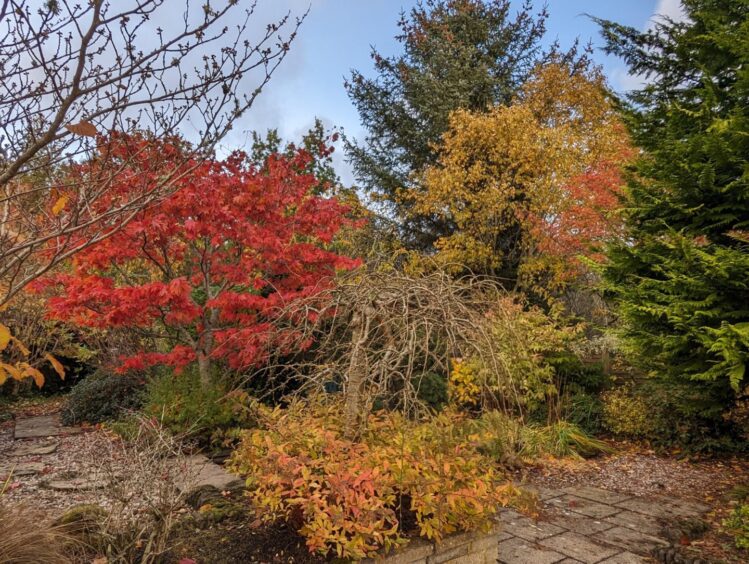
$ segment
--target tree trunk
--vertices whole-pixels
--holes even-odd
[[[346,384],[345,393],[344,420],[344,436],[348,439],[354,439],[358,436],[361,419],[362,393],[367,373],[367,360],[366,348],[369,332],[371,319],[369,313],[370,308],[366,305],[362,311],[358,311],[354,314],[351,325],[353,334],[352,338],[353,344]]]
[[[198,368],[201,386],[203,389],[207,389],[212,382],[211,365],[211,361],[207,354],[201,351],[198,355]]]

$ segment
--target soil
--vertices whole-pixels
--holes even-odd
[[[179,545],[174,551],[174,564],[192,562],[199,564],[285,563],[320,563],[328,561],[309,552],[303,537],[282,523],[255,527],[249,521],[243,519],[232,521],[224,521],[210,528],[183,532],[181,537],[174,540]]]

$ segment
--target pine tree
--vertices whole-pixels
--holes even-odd
[[[678,406],[681,415],[694,417],[716,430],[722,416],[745,391],[749,351],[749,119],[749,2],[745,0],[685,0],[683,4],[687,19],[681,23],[665,18],[645,33],[612,22],[599,20],[609,53],[622,57],[633,74],[646,76],[650,83],[621,102],[635,143],[644,150],[629,179],[626,218],[628,240],[609,249],[609,263],[604,272],[607,288],[622,316],[624,336],[645,367],[685,398]]]
[[[407,213],[410,204],[398,198],[397,193],[401,188],[420,190],[413,174],[437,162],[437,145],[448,128],[450,113],[455,110],[486,111],[498,104],[508,104],[539,63],[557,55],[555,45],[546,53],[541,46],[547,14],[545,9],[534,16],[530,1],[526,1],[513,17],[511,0],[424,0],[407,14],[401,14],[399,41],[403,44],[404,54],[394,57],[384,57],[374,50],[372,54],[377,76],[369,79],[356,70],[345,85],[368,133],[364,143],[347,143],[347,150],[357,178],[368,192],[386,205],[387,211],[403,224],[404,238],[411,248],[429,249],[437,238],[452,234],[455,226],[442,218]],[[574,48],[564,56],[564,62],[579,60]]]

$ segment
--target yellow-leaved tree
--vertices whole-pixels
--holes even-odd
[[[433,259],[455,273],[467,271],[504,277],[512,285],[552,288],[564,285],[580,266],[578,256],[593,253],[597,244],[618,233],[618,224],[615,216],[621,184],[620,169],[632,153],[627,136],[606,94],[603,78],[597,69],[573,70],[560,62],[540,66],[511,105],[494,107],[480,114],[461,110],[452,113],[449,131],[443,137],[438,164],[418,173],[424,191],[402,191],[400,197],[410,202],[415,214],[431,214],[451,224],[452,232],[436,241]]]

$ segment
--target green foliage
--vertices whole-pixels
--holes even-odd
[[[646,32],[600,20],[608,51],[623,58],[633,74],[654,76],[654,81],[622,103],[633,139],[644,151],[629,179],[625,214],[627,237],[608,251],[609,263],[603,272],[609,296],[616,302],[623,321],[623,333],[641,366],[663,381],[665,387],[679,387],[681,415],[695,417],[697,427],[719,429],[724,412],[729,410],[747,381],[745,371],[749,356],[749,207],[748,195],[749,111],[749,4],[745,0],[687,0],[683,4],[688,19],[680,23],[665,20]]]
[[[194,437],[209,444],[212,435],[218,430],[251,424],[253,418],[251,402],[244,392],[234,391],[220,378],[213,378],[210,384],[201,384],[199,372],[192,366],[179,374],[164,371],[150,380],[147,386],[145,403],[142,410],[145,414],[160,421],[163,426],[175,434]]]
[[[545,32],[546,10],[533,14],[530,2],[525,2],[513,17],[516,7],[508,0],[426,0],[401,17],[399,41],[403,44],[404,54],[385,58],[375,51],[372,55],[377,76],[369,79],[356,70],[346,85],[350,97],[357,108],[368,134],[364,144],[347,143],[348,156],[363,187],[389,206],[400,219],[410,215],[409,221],[401,224],[407,243],[415,249],[429,249],[437,237],[449,234],[453,227],[450,221],[439,217],[406,213],[411,205],[396,196],[402,188],[420,190],[412,174],[436,163],[436,147],[447,128],[450,113],[458,109],[481,112],[497,105],[508,104],[537,64],[551,57],[542,51],[541,43]],[[563,60],[569,62],[578,58],[574,48]]]
[[[417,389],[417,398],[430,408],[438,410],[448,403],[448,385],[447,378],[443,375],[433,372],[425,372],[416,385]]]
[[[734,537],[736,547],[744,549],[749,549],[749,505],[745,504],[741,504],[733,510],[728,519],[722,523]]]
[[[62,422],[67,425],[78,424],[84,422],[94,424],[115,419],[121,416],[124,411],[138,409],[142,403],[143,378],[134,374],[122,375],[100,370],[84,379],[73,388],[62,411]]]
[[[737,451],[745,448],[745,438],[737,435],[730,419],[719,417],[719,413],[706,416],[711,413],[704,404],[712,400],[701,395],[700,388],[689,383],[684,384],[653,379],[635,386],[631,385],[613,389],[603,394],[604,410],[604,426],[611,432],[630,438],[647,440],[657,446],[677,445],[690,451],[699,452]]]
[[[272,155],[283,155],[292,159],[299,149],[303,149],[312,157],[305,167],[303,172],[311,174],[318,180],[318,184],[313,188],[313,193],[318,194],[329,193],[340,185],[340,179],[334,169],[332,155],[333,151],[329,144],[338,140],[338,133],[334,130],[328,130],[320,119],[316,118],[314,124],[302,138],[300,143],[284,143],[277,129],[269,129],[264,136],[253,130],[252,135],[252,147],[250,155],[252,163],[262,169],[267,166],[268,158]]]
[[[248,495],[264,520],[283,518],[298,525],[310,548],[325,555],[357,560],[373,554],[381,548],[388,550],[405,542],[402,518],[408,514],[415,520],[419,535],[435,540],[455,531],[488,527],[501,504],[507,504],[516,491],[489,459],[478,452],[466,432],[462,417],[447,412],[424,423],[412,422],[394,412],[380,412],[369,417],[367,429],[357,443],[344,438],[343,415],[339,405],[323,405],[317,402],[295,402],[288,409],[268,411],[263,418],[263,429],[248,434],[232,459],[235,469],[247,476]]]
[[[604,404],[598,395],[589,393],[582,391],[576,390],[564,396],[562,407],[563,419],[576,425],[589,434],[595,435],[601,432],[604,427],[603,419],[604,415]]]
[[[479,437],[481,449],[499,462],[516,464],[519,460],[532,460],[546,456],[561,458],[580,458],[610,452],[610,447],[604,442],[591,437],[575,424],[564,421],[545,426],[524,423],[499,411],[490,411],[482,415],[474,424]]]
[[[497,298],[492,312],[487,315],[487,330],[491,336],[491,350],[482,351],[480,360],[476,358],[464,359],[454,364],[450,379],[451,395],[457,403],[466,405],[479,404],[494,406],[498,404],[527,413],[538,409],[550,397],[556,397],[558,391],[555,381],[555,370],[551,360],[563,353],[578,333],[578,327],[567,325],[557,310],[547,313],[536,307],[528,307],[515,296],[509,295]]]

